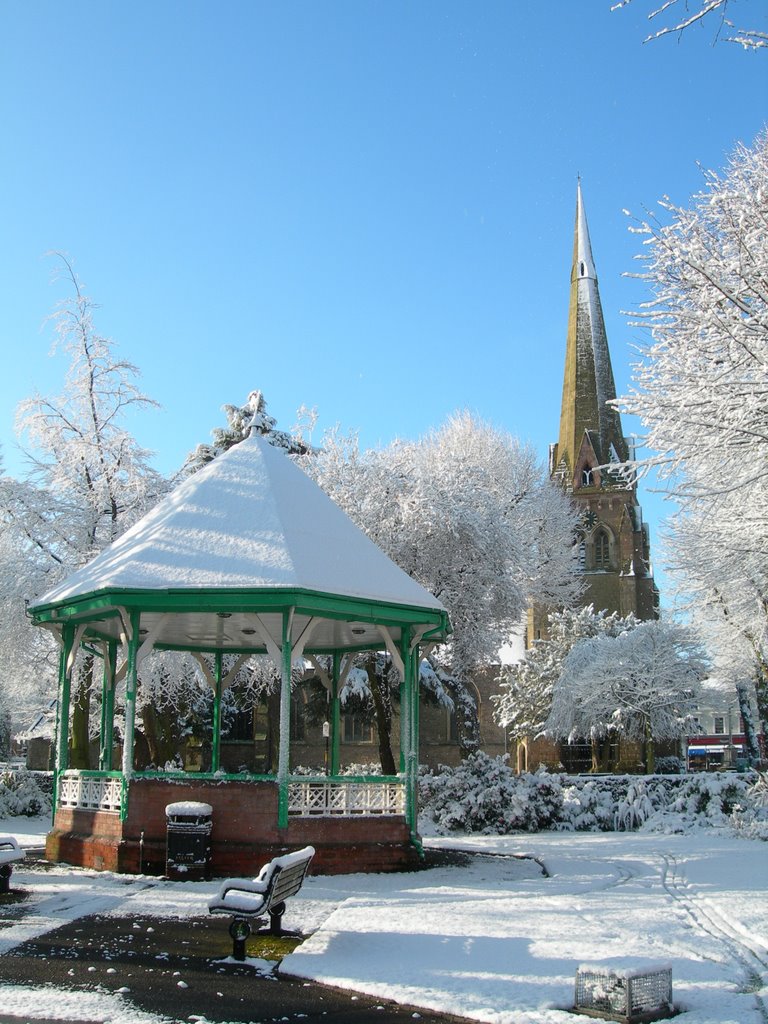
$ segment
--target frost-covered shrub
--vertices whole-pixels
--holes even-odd
[[[26,816],[31,817],[51,813],[51,803],[50,796],[45,792],[38,779],[34,774],[25,770],[0,772],[0,817]]]
[[[368,763],[351,763],[340,767],[339,774],[346,776],[379,776],[383,773],[379,762],[370,762]]]
[[[534,774],[525,773],[518,776],[512,774],[508,784],[511,794],[509,805],[499,808],[497,831],[504,832],[524,831],[529,832],[554,828],[562,815],[562,789],[558,776],[541,772]]]
[[[420,800],[423,814],[431,819],[438,830],[492,833],[528,832],[549,829],[569,831],[655,830],[680,832],[690,827],[734,826],[743,834],[760,838],[768,834],[768,781],[748,783],[743,776],[724,773],[690,776],[621,776],[573,777],[543,772],[515,775],[503,758],[492,758],[480,752],[468,758],[455,768],[442,766],[435,770],[422,769],[420,780]]]
[[[594,779],[581,777],[574,779],[563,778],[564,794],[562,819],[557,827],[563,830],[593,831],[634,830],[667,801],[666,788],[658,777],[649,777],[641,780],[634,776],[602,776]]]
[[[763,814],[768,818],[768,772],[757,772],[754,782],[749,787],[749,796],[757,813]]]
[[[535,822],[534,829],[539,830],[554,828],[562,820],[563,810],[563,795],[562,776],[555,774],[549,774],[543,771],[539,771],[534,774],[521,777],[527,784],[531,806],[529,817],[531,821]]]
[[[747,799],[744,806],[740,804],[735,807],[732,817],[734,825],[738,832],[748,838],[759,839],[768,842],[768,772],[759,772],[748,787],[746,795]]]
[[[679,775],[682,773],[684,766],[682,759],[676,756],[662,756],[655,759],[655,770],[657,774],[664,775]]]
[[[433,771],[423,771],[420,780],[420,797],[422,806],[438,827],[447,831],[458,830],[470,832],[501,833],[519,828],[528,816],[524,799],[518,799],[516,792],[516,777],[503,758],[492,758],[481,751],[467,757],[456,768],[440,766]]]
[[[420,780],[420,795],[422,807],[440,829],[490,833],[504,833],[520,831],[535,831],[555,827],[562,814],[562,789],[558,776],[543,773],[516,775],[503,757],[492,758],[482,751],[469,756],[454,768],[441,766],[434,771],[423,770]]]
[[[339,776],[380,776],[382,773],[380,763],[374,762],[372,763],[351,763],[347,765],[340,766],[339,771]],[[324,776],[327,774],[325,765],[296,765],[291,768],[291,774],[297,776]]]
[[[644,781],[639,780],[630,783],[625,798],[619,801],[614,814],[614,830],[619,831],[633,831],[640,827],[654,813],[654,806]]]
[[[647,819],[644,828],[651,831],[655,830],[682,832],[690,827],[723,826],[732,824],[731,817],[735,809],[749,804],[748,784],[745,778],[728,773],[704,773],[683,777],[677,790],[666,803]]]
[[[603,780],[594,780],[588,779],[566,785],[563,790],[562,819],[558,826],[562,830],[589,831],[609,831],[613,829],[615,806],[615,800],[611,792],[602,784]]]
[[[716,773],[691,777],[678,796],[678,802],[688,799],[690,809],[694,809],[699,815],[704,814],[719,824],[731,814],[747,790],[746,782],[739,777],[724,773]]]

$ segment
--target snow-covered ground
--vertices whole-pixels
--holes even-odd
[[[466,866],[446,866],[409,874],[311,877],[287,908],[285,926],[313,933],[279,968],[286,973],[495,1024],[565,1024],[576,1019],[564,1009],[572,1003],[576,967],[585,961],[623,969],[666,961],[673,966],[673,999],[685,1012],[685,1024],[765,1024],[768,1017],[768,848],[765,843],[736,838],[720,830],[708,829],[681,835],[609,833],[562,833],[425,840],[431,848],[459,848],[479,854]],[[186,916],[203,914],[217,883],[171,883],[144,876],[120,876],[58,867],[42,873],[26,871],[22,862],[14,871],[14,884],[33,890],[33,912],[0,932],[0,952],[80,916],[97,913],[125,916]],[[0,1003],[7,1014],[108,1021],[112,1024],[160,1024],[131,1007],[128,997],[93,993],[51,994],[42,989],[5,987],[0,981]],[[47,823],[12,819],[0,824],[27,846],[39,845]]]

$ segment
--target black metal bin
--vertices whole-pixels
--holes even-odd
[[[166,805],[167,837],[166,876],[176,880],[201,880],[210,876],[210,845],[212,825],[212,807],[206,803],[190,801],[182,801]]]

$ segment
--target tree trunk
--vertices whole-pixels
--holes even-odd
[[[146,704],[141,709],[141,714],[144,736],[148,744],[150,761],[156,768],[161,769],[179,753],[177,739],[174,728],[175,720],[175,712],[160,713],[151,704]]]
[[[72,722],[70,736],[70,754],[69,759],[70,767],[74,769],[87,770],[91,767],[90,760],[90,704],[94,670],[94,659],[92,655],[87,655],[83,662],[81,670],[78,674],[77,689],[72,702]]]
[[[455,675],[450,679],[445,679],[444,684],[454,703],[454,712],[456,721],[458,742],[462,759],[466,758],[471,754],[477,752],[480,746],[480,737],[478,711],[476,702],[470,690],[464,682]]]
[[[746,753],[751,764],[760,760],[761,754],[757,734],[754,723],[748,685],[742,681],[736,685],[740,714],[743,721],[746,747]]]
[[[386,682],[382,683],[376,674],[374,657],[366,661],[365,669],[367,674],[374,707],[377,731],[379,756],[382,773],[386,775],[397,775],[397,769],[391,746],[391,729],[392,713],[390,696],[386,689]]]
[[[611,734],[601,738],[592,738],[590,742],[592,757],[592,767],[591,769],[593,773],[602,773],[611,771]]]
[[[655,770],[655,744],[651,733],[650,722],[647,718],[645,724],[645,766],[645,775],[653,774]]]
[[[758,713],[762,728],[761,729],[763,736],[768,735],[768,668],[762,663],[760,672],[756,681],[756,695],[757,699]]]

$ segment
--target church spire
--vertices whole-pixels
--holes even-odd
[[[577,187],[577,197],[569,314],[559,439],[556,449],[554,470],[561,473],[568,485],[579,487],[583,478],[582,474],[601,464],[625,460],[628,455],[618,412],[607,404],[616,397],[616,393],[594,262],[581,189],[580,180]]]
[[[649,532],[643,520],[634,475],[611,464],[627,462],[629,455],[618,412],[609,405],[616,395],[596,271],[579,180],[577,195],[569,312],[559,440],[550,447],[550,474],[567,491],[572,503],[581,514],[575,537],[578,565],[586,587],[580,605],[625,616],[631,613],[643,620],[658,617],[658,594],[651,569]],[[529,612],[527,643],[549,636],[548,609],[533,605]]]

